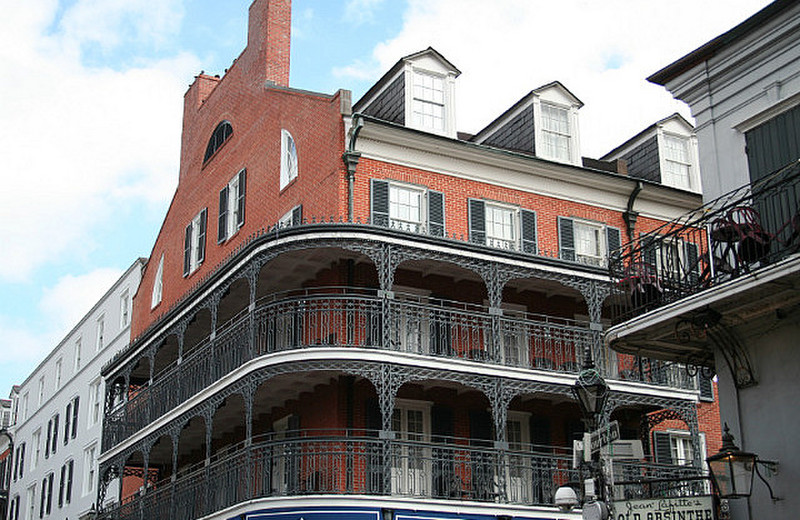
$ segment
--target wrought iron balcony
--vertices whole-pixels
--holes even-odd
[[[380,349],[439,358],[445,358],[572,374],[580,370],[586,345],[592,345],[592,330],[573,320],[521,313],[498,315],[481,306],[396,293],[390,299],[370,289],[328,287],[277,294],[260,301],[254,309],[244,311],[224,325],[215,336],[206,338],[177,361],[155,376],[152,383],[129,389],[117,389],[116,403],[105,415],[103,448],[110,449],[253,358],[279,352],[325,347]],[[600,366],[605,367],[609,378],[680,388],[696,388],[694,377],[685,377],[668,363],[624,355],[609,355],[609,360],[597,359]]]
[[[755,183],[743,186],[621,247],[609,264],[616,291],[615,322],[621,322],[728,281],[773,265],[800,250],[800,162],[796,162]]]
[[[567,483],[580,481],[578,471],[572,469],[572,457],[562,448],[513,443],[508,450],[496,450],[488,440],[438,437],[432,443],[428,435],[395,433],[396,440],[380,439],[378,431],[302,430],[273,433],[254,439],[252,444],[245,443],[225,449],[206,465],[202,463],[179,471],[175,479],[168,478],[156,483],[148,483],[146,492],[129,497],[102,512],[98,518],[119,520],[151,518],[195,519],[252,499],[306,495],[371,495],[551,506],[555,489]],[[674,476],[677,469],[682,475],[696,474],[696,470],[630,462],[625,464],[628,474],[646,474],[650,476]]]

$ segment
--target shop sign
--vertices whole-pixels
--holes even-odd
[[[612,520],[715,520],[713,497],[709,496],[695,496],[691,497],[682,497],[616,501],[612,503]]]

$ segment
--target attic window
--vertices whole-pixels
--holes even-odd
[[[230,137],[233,133],[232,126],[229,121],[223,121],[218,124],[211,137],[207,146],[203,162],[206,163],[216,152]]]
[[[444,92],[444,82],[443,78],[438,76],[417,72],[414,78],[413,105],[413,120],[416,127],[442,132],[444,129],[445,107]]]
[[[570,142],[571,136],[569,121],[569,113],[568,109],[548,104],[542,103],[542,135],[544,139],[543,148],[543,156],[550,159],[568,162],[571,156]]]

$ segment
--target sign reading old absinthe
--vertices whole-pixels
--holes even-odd
[[[612,503],[613,513],[613,520],[715,520],[713,498],[709,496],[696,496],[694,497],[685,497],[654,499],[630,500],[616,501]]]

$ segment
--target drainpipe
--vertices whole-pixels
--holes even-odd
[[[355,113],[352,120],[353,124],[349,132],[349,140],[347,148],[342,157],[346,167],[348,187],[347,195],[348,215],[348,222],[352,222],[354,217],[354,211],[353,206],[354,202],[354,187],[355,173],[357,165],[362,154],[354,149],[358,135],[363,127],[364,123],[361,113]]]
[[[630,244],[633,244],[636,224],[638,216],[638,212],[634,211],[633,208],[635,202],[639,194],[643,188],[643,183],[638,180],[636,185],[629,197],[626,210],[622,215],[626,225],[626,230]]]

